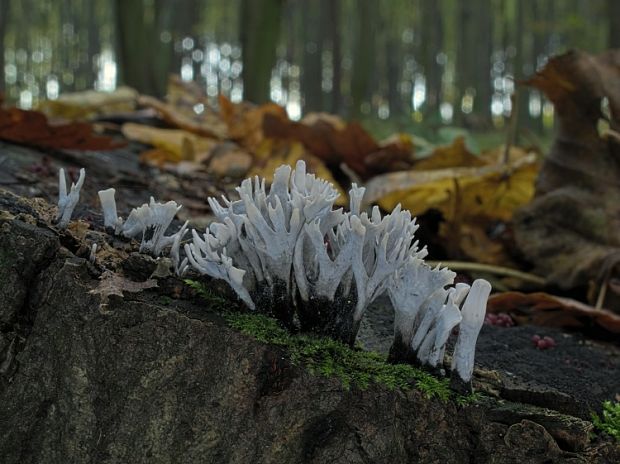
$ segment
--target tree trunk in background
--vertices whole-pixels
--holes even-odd
[[[458,2],[457,32],[455,81],[456,91],[456,96],[454,104],[453,123],[458,126],[465,126],[465,115],[462,110],[462,103],[468,89],[472,84],[471,80],[472,59],[471,54],[474,47],[477,49],[477,44],[472,43],[470,36],[472,28],[473,14],[472,10],[473,6],[470,1]]]
[[[422,0],[421,5],[421,13],[423,20],[421,25],[423,61],[422,61],[426,83],[426,96],[424,107],[425,119],[430,119],[431,123],[440,122],[439,107],[442,96],[442,83],[443,67],[437,61],[437,56],[442,50],[444,33],[442,16],[440,12],[440,5],[438,1],[434,0]]]
[[[361,114],[361,106],[364,102],[366,98],[373,71],[374,55],[373,51],[375,31],[373,27],[374,23],[372,15],[374,0],[359,0],[357,5],[359,16],[357,36],[355,43],[353,70],[351,82],[352,116],[359,118]]]
[[[533,16],[531,23],[533,26],[533,33],[532,31],[533,40],[531,51],[532,74],[537,71],[538,63],[540,57],[545,54],[545,40],[542,23],[545,19],[543,6],[538,2],[534,2],[531,13]],[[544,131],[544,127],[542,113],[543,96],[538,92],[541,104],[541,112],[536,116],[530,116],[531,120],[531,126],[538,134],[542,134]]]
[[[154,0],[154,14],[151,27],[154,52],[151,59],[152,67],[158,94],[163,95],[167,90],[168,74],[173,73],[180,73],[181,57],[175,51],[175,39],[182,39],[187,36],[192,37],[193,24],[199,19],[199,13],[195,0]],[[170,32],[172,39],[165,44],[161,39],[161,34],[164,30]],[[183,10],[183,14],[178,13]]]
[[[475,76],[474,81],[470,83],[476,91],[473,110],[475,115],[476,129],[488,129],[492,126],[491,103],[493,89],[492,88],[491,74],[493,46],[493,25],[492,4],[492,0],[477,0],[477,17],[472,34],[474,40],[475,48],[473,59],[476,64],[474,71]]]
[[[523,85],[519,85],[518,82],[523,80],[527,77],[525,74],[525,57],[528,56],[527,49],[527,38],[524,33],[525,15],[525,11],[531,9],[532,5],[536,0],[522,0],[515,3],[516,11],[516,23],[514,39],[515,39],[516,52],[514,60],[514,75],[516,94],[516,107],[512,110],[517,112],[516,139],[514,141],[518,143],[524,130],[528,127],[529,119],[529,93],[528,88]]]
[[[89,1],[86,7],[87,16],[86,20],[88,25],[88,29],[86,33],[87,41],[87,58],[83,64],[82,67],[83,78],[85,82],[85,88],[91,88],[94,86],[96,78],[95,67],[96,64],[93,60],[100,50],[99,35],[99,30],[96,12],[96,1]]]
[[[393,31],[386,30],[388,37],[385,42],[385,46],[387,74],[387,96],[390,112],[390,117],[399,116],[403,114],[403,103],[399,89],[401,80],[402,62],[402,56],[401,41],[395,38]]]
[[[302,2],[303,32],[304,41],[303,66],[301,71],[302,79],[302,90],[304,98],[304,112],[320,111],[322,107],[322,65],[323,43],[324,28],[323,23],[322,3],[315,1]]]
[[[303,35],[296,32],[304,29],[305,22],[299,13],[301,9],[305,8],[305,3],[300,4],[300,2],[291,1],[283,4],[282,21],[284,28],[283,32],[286,38],[286,45],[285,60],[289,63],[299,63],[298,57],[303,58],[305,42]],[[281,76],[281,85],[283,90],[289,91],[293,80],[288,72]],[[303,74],[301,77],[303,83]]]
[[[116,33],[117,36],[116,47],[117,62],[119,66],[119,82],[130,86],[145,94],[157,96],[162,96],[165,92],[170,60],[170,52],[167,44],[162,44],[159,34],[158,18],[165,13],[166,7],[174,7],[173,1],[165,5],[162,0],[156,1],[152,10],[145,9],[144,0],[115,0],[115,9]]]
[[[608,44],[609,48],[620,48],[620,2],[617,0],[607,0],[607,13],[609,21],[609,27]]]
[[[242,76],[244,88],[244,99],[259,104],[269,101],[270,93],[270,82],[272,70],[276,62],[276,48],[279,40],[283,0],[241,0],[241,13],[240,38],[242,49],[242,57],[243,63]]]
[[[190,37],[194,39],[194,47],[202,49],[198,42],[194,29],[195,25],[200,23],[202,10],[206,9],[205,2],[199,2],[196,0],[155,0],[160,4],[165,4],[166,7],[158,9],[159,13],[157,17],[158,31],[161,32],[165,30],[171,32],[171,40],[166,44],[160,44],[165,51],[168,62],[166,66],[170,73],[179,73],[182,65],[182,55],[174,52],[175,42],[181,40],[186,37]],[[193,62],[195,79],[200,71],[200,62]]]
[[[64,81],[63,91],[72,92],[76,90],[76,78],[79,79],[79,73],[77,63],[74,54],[75,50],[73,46],[67,39],[67,35],[62,34],[61,39],[60,46],[56,53],[60,56],[61,68],[65,73],[69,73],[72,78],[70,81]],[[74,12],[69,2],[60,2],[59,6],[60,14],[60,24],[72,24]],[[27,27],[23,27],[27,35],[27,41],[29,48],[34,44]],[[25,9],[27,18],[30,9],[28,3],[24,2],[23,7]]]
[[[341,82],[342,78],[341,57],[341,48],[340,25],[341,7],[340,0],[327,0],[329,7],[329,34],[331,42],[332,58],[332,81],[331,112],[337,114],[341,112],[342,108],[342,103]]]
[[[385,51],[381,54],[384,61],[383,65],[385,70],[385,75],[381,77],[381,93],[387,100],[389,111],[389,116],[393,118],[402,115],[404,107],[400,91],[400,87],[402,78],[402,72],[405,53],[403,49],[401,37],[401,30],[394,27],[395,19],[400,11],[400,5],[386,2],[379,3],[380,13],[379,17],[381,21],[380,25],[382,37],[382,45]]]
[[[6,29],[8,22],[9,0],[0,0],[0,67],[0,94],[4,94],[5,84],[5,77],[4,44],[4,40]]]

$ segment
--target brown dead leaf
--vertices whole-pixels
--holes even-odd
[[[138,95],[137,91],[129,87],[122,86],[111,92],[103,92],[93,90],[63,94],[58,98],[54,100],[46,100],[40,103],[38,109],[49,117],[70,120],[84,120],[106,115],[134,111]]]
[[[611,51],[595,56],[583,52],[573,51],[551,59],[544,68],[525,83],[544,92],[554,105],[559,124],[555,141],[543,164],[536,186],[536,197],[532,203],[522,209],[515,219],[515,236],[520,249],[535,266],[535,273],[548,276],[549,281],[563,288],[585,286],[591,281],[601,285],[601,269],[605,260],[620,253],[620,155],[620,145],[616,139],[599,133],[599,122],[605,118],[601,109],[607,101],[611,114],[608,124],[616,133],[620,128],[620,88],[617,84],[620,79],[620,51]],[[607,307],[616,310],[620,309],[620,300],[606,302]]]
[[[593,323],[612,333],[620,333],[620,316],[608,310],[595,308],[572,299],[555,296],[541,292],[528,294],[517,292],[506,292],[490,296],[488,302],[487,311],[493,313],[510,313],[518,322],[544,326],[570,328],[581,328],[589,326]]]
[[[376,141],[357,123],[353,122],[347,124],[335,116],[322,113],[316,113],[307,115],[301,122],[290,121],[285,114],[267,114],[264,119],[263,128],[265,136],[299,141],[312,153],[331,165],[345,164],[363,178],[368,178],[375,174],[408,167],[411,163],[413,148],[411,138],[400,136],[381,144]]]
[[[157,287],[157,281],[150,279],[143,282],[135,282],[117,274],[111,271],[107,270],[100,277],[100,281],[96,288],[90,291],[89,293],[101,295],[102,299],[102,305],[107,304],[109,297],[113,295],[123,297],[123,292],[136,293],[146,289]]]
[[[109,137],[95,135],[91,123],[74,123],[55,125],[51,125],[44,114],[37,111],[31,111],[14,108],[0,108],[0,140],[46,149],[97,150],[112,150],[121,147],[125,144],[118,142]]]

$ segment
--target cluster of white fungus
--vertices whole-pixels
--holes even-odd
[[[483,322],[491,286],[486,280],[476,280],[471,286],[460,283],[453,286],[455,274],[446,268],[432,268],[425,263],[426,248],[420,248],[414,236],[418,226],[410,213],[398,207],[384,217],[375,206],[369,215],[360,208],[365,189],[353,185],[349,193],[350,200],[349,211],[333,208],[339,193],[330,183],[306,172],[305,162],[298,161],[295,170],[284,164],[276,170],[271,187],[267,189],[265,179],[245,179],[237,189],[240,199],[234,202],[222,196],[222,204],[210,197],[208,201],[217,219],[201,234],[192,229],[190,242],[181,245],[189,227],[187,221],[178,232],[169,236],[164,235],[180,207],[173,201],[158,204],[152,197],[149,203],[133,209],[125,221],[117,215],[113,189],[99,191],[106,226],[122,237],[141,238],[140,250],[159,257],[168,246],[176,274],[183,276],[190,267],[201,274],[226,281],[248,308],[276,317],[290,329],[327,335],[353,345],[363,316],[371,303],[380,295],[387,294],[395,311],[394,340],[390,353],[390,360],[412,362],[437,369],[442,366],[449,337],[458,327],[458,335],[452,355],[452,370],[459,386],[468,389],[472,377],[476,341]],[[66,228],[84,180],[84,171],[67,196],[62,169],[58,219]]]
[[[483,280],[476,280],[471,288],[465,284],[453,285],[455,274],[445,268],[431,268],[423,260],[427,253],[425,248],[420,249],[414,235],[418,227],[410,213],[397,207],[393,212],[382,217],[376,206],[370,214],[360,211],[364,189],[354,185],[350,191],[350,212],[333,208],[338,194],[331,184],[306,172],[304,162],[299,160],[295,170],[283,165],[277,169],[270,189],[266,188],[264,179],[246,179],[237,189],[241,200],[233,201],[223,197],[221,204],[209,198],[210,205],[218,220],[210,225],[202,235],[192,231],[192,242],[184,246],[191,266],[199,272],[226,281],[248,307],[276,317],[289,327],[330,336],[352,345],[355,340],[361,320],[367,308],[379,295],[387,293],[395,310],[395,338],[390,357],[395,361],[411,361],[437,369],[443,363],[447,342],[454,328],[460,329],[452,359],[453,367],[462,382],[468,383],[472,377],[475,345],[483,321],[491,285]]]
[[[130,213],[126,221],[117,215],[115,196],[115,189],[111,188],[106,190],[99,191],[98,193],[104,216],[104,226],[114,230],[115,234],[130,238],[141,237],[140,252],[150,253],[154,256],[160,256],[167,247],[172,246],[173,252],[173,262],[176,255],[175,270],[180,274],[186,263],[178,262],[180,243],[187,231],[187,221],[179,232],[167,237],[165,233],[182,206],[173,201],[162,203],[156,202],[152,196],[149,203],[133,209]]]

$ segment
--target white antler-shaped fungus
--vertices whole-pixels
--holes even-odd
[[[64,169],[60,167],[59,174],[59,189],[58,212],[56,218],[58,228],[62,229],[66,229],[71,219],[73,211],[79,200],[80,192],[85,179],[85,168],[80,169],[79,177],[77,183],[72,183],[70,193],[67,195],[67,189]]]

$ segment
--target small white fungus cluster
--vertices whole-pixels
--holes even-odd
[[[150,253],[154,256],[160,256],[167,247],[172,246],[171,254],[177,273],[182,274],[187,265],[187,260],[181,262],[179,252],[180,244],[187,231],[187,221],[178,232],[170,236],[166,236],[165,233],[182,206],[173,201],[162,203],[156,202],[152,196],[149,203],[133,209],[125,221],[117,215],[115,196],[115,189],[111,188],[97,192],[103,209],[105,227],[113,229],[115,234],[130,238],[141,237],[140,252]]]

